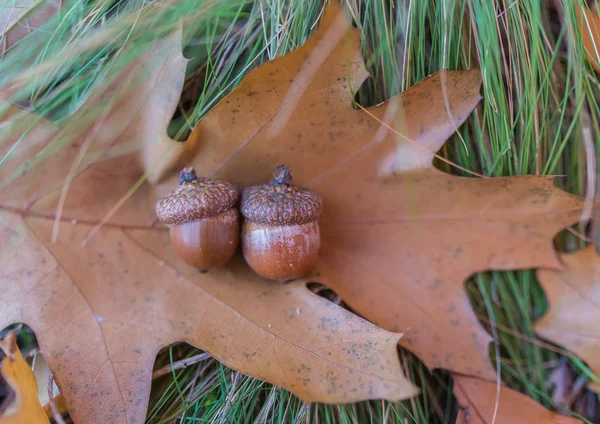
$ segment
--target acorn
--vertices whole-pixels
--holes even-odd
[[[176,253],[186,262],[202,271],[225,265],[233,257],[239,242],[239,213],[235,206],[239,199],[239,191],[232,183],[204,178],[198,178],[193,168],[186,168],[180,174],[178,188],[166,197],[157,202],[156,211],[158,218],[169,227],[171,244]]]
[[[317,221],[322,209],[322,199],[317,193],[291,185],[292,176],[287,165],[278,165],[275,170],[273,179],[269,184],[254,186],[244,189],[242,193],[241,210],[244,220],[242,227],[242,249],[245,260],[255,272],[265,278],[282,281],[286,281],[304,276],[314,268],[318,259],[320,246],[320,233]]]

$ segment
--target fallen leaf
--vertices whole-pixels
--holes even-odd
[[[566,347],[587,362],[594,374],[600,375],[600,359],[598,353],[600,349],[600,333],[597,322],[600,318],[600,258],[593,245],[573,253],[563,254],[559,257],[566,268],[561,270],[541,270],[537,271],[538,278],[548,298],[549,310],[544,317],[535,324],[535,331],[544,338]],[[593,390],[599,392],[600,386],[597,382],[591,381],[588,386]]]
[[[498,387],[496,383],[465,376],[454,375],[454,392],[458,400],[462,412],[456,420],[456,424],[571,424],[582,423],[577,419],[561,415],[546,409],[527,396],[502,385]]]
[[[171,250],[166,229],[154,226],[156,198],[175,187],[169,182],[156,187],[144,181],[144,165],[162,171],[182,166],[179,161],[196,153],[193,143],[176,143],[166,138],[166,127],[176,107],[185,71],[179,35],[160,43],[101,96],[90,96],[94,104],[58,126],[43,120],[29,132],[29,121],[41,118],[14,109],[0,126],[0,156],[14,150],[0,169],[0,237],[4,246],[0,251],[0,328],[14,322],[24,322],[32,328],[74,420],[81,423],[140,423],[145,416],[155,355],[162,347],[183,340],[205,350],[223,363],[239,371],[289,389],[305,401],[339,403],[374,398],[405,399],[419,392],[402,374],[397,352],[398,334],[385,331],[309,291],[302,282],[285,285],[266,281],[253,274],[238,256],[227,268],[201,274],[184,264]],[[72,144],[63,144],[61,136],[82,126],[89,113],[100,113],[95,123]],[[341,46],[358,58],[358,35],[345,22]],[[326,38],[340,5],[330,5],[316,36]],[[141,81],[134,96],[130,94],[135,81]]]
[[[60,11],[62,0],[3,0],[0,10],[0,58],[4,55],[7,50],[24,37],[32,33],[46,23]]]
[[[48,424],[49,420],[39,402],[37,395],[37,384],[33,373],[29,365],[23,357],[16,343],[16,332],[10,332],[5,339],[0,340],[0,355],[2,359],[0,365],[0,393],[5,393],[4,398],[0,397],[0,424]]]
[[[576,4],[575,9],[577,17],[577,24],[583,43],[585,50],[585,54],[587,59],[596,71],[600,73],[600,17],[596,7],[592,10],[583,4],[580,6]]]
[[[490,337],[473,313],[463,283],[476,272],[492,269],[504,270],[534,267],[560,268],[551,240],[556,233],[580,218],[583,201],[555,187],[551,177],[530,176],[507,178],[466,178],[449,175],[432,167],[432,157],[465,120],[480,99],[481,73],[477,70],[463,72],[441,71],[384,104],[364,111],[353,108],[353,94],[367,78],[355,38],[342,38],[339,47],[332,47],[332,37],[317,36],[289,55],[269,62],[251,73],[196,126],[188,142],[200,149],[192,162],[199,174],[225,179],[242,186],[266,182],[276,164],[287,163],[297,183],[320,193],[325,202],[321,219],[322,251],[317,269],[305,281],[318,281],[335,290],[355,311],[377,325],[395,332],[405,332],[401,344],[419,356],[430,368],[443,368],[464,374],[495,379],[488,352]],[[337,34],[335,24],[330,31]]]

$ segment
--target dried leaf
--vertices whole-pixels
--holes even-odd
[[[58,13],[62,4],[62,0],[3,0],[0,10],[0,58],[14,44],[43,25]]]
[[[199,174],[223,178],[243,186],[268,181],[273,167],[280,163],[288,163],[297,184],[309,187],[323,195],[325,208],[321,218],[322,252],[318,267],[305,281],[318,281],[333,289],[356,311],[379,326],[395,332],[406,332],[400,343],[418,355],[431,368],[445,368],[459,373],[495,379],[488,355],[489,338],[472,311],[463,284],[475,272],[493,269],[503,270],[532,267],[560,267],[551,242],[555,233],[579,219],[583,201],[555,187],[551,178],[535,176],[485,179],[455,177],[432,167],[433,155],[465,120],[480,99],[481,74],[477,69],[467,72],[445,71],[436,73],[385,104],[363,111],[352,107],[353,94],[366,77],[355,33],[334,38],[342,30],[332,25],[333,36],[317,36],[291,54],[268,63],[251,73],[196,126],[189,142],[200,150],[192,162]],[[320,54],[337,38],[341,44],[328,55]]]
[[[600,370],[600,359],[598,353],[600,349],[600,332],[597,324],[600,317],[600,311],[598,307],[600,303],[600,258],[596,252],[595,246],[591,245],[574,253],[563,254],[559,257],[566,267],[561,270],[541,270],[537,272],[538,278],[547,296],[549,305],[549,312],[535,324],[535,331],[544,338],[566,347],[588,363],[594,373],[599,376]],[[589,387],[596,392],[600,391],[600,384],[591,381]]]
[[[498,387],[496,383],[463,376],[454,375],[454,391],[462,410],[457,419],[456,424],[574,424],[582,422],[574,418],[560,415],[546,409],[525,395],[501,385],[498,398]]]
[[[587,59],[597,72],[600,72],[600,16],[596,7],[593,8],[596,10],[591,10],[583,4],[580,6],[576,4],[575,8],[577,16],[577,23],[581,36]]]
[[[49,421],[37,397],[37,384],[33,373],[29,365],[23,357],[16,343],[16,333],[11,332],[4,340],[0,340],[0,350],[4,355],[0,364],[0,392],[5,392],[6,396],[0,401],[0,424],[48,424]]]
[[[19,141],[22,112],[13,111],[11,118],[0,125],[0,155],[14,147],[14,152],[0,169],[0,237],[4,243],[0,253],[0,328],[14,322],[25,322],[35,331],[42,350],[76,423],[142,422],[146,411],[154,358],[161,347],[183,340],[202,348],[231,368],[289,389],[304,400],[337,403],[373,398],[404,399],[419,392],[402,374],[397,354],[398,334],[384,331],[309,291],[302,282],[282,285],[260,279],[237,257],[229,267],[202,275],[179,260],[171,250],[166,229],[154,226],[154,205],[159,195],[174,188],[170,182],[157,187],[143,182],[144,165],[163,172],[181,165],[179,161],[194,154],[193,143],[176,143],[166,138],[166,126],[176,106],[184,75],[185,61],[181,55],[180,36],[164,42],[133,67],[106,94],[95,98],[94,108],[86,108],[84,113],[101,110],[97,123],[73,144],[62,147],[60,134],[68,128],[76,129],[86,115],[76,115],[60,128],[44,120]],[[330,6],[317,36],[323,36],[340,5]],[[341,44],[358,58],[357,34],[346,26],[353,44]],[[142,77],[143,82],[132,97],[131,86]]]

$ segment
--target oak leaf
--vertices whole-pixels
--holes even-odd
[[[454,391],[461,409],[459,413],[455,424],[550,424],[576,424],[582,421],[571,417],[563,416],[546,409],[527,396],[501,385],[499,386],[494,382],[485,381],[470,377],[454,375]]]
[[[554,234],[579,219],[584,202],[554,186],[551,177],[475,178],[456,177],[433,168],[432,157],[464,121],[480,100],[481,72],[440,71],[382,105],[364,111],[353,108],[353,94],[366,78],[355,35],[341,35],[345,24],[341,17],[326,34],[318,34],[290,55],[269,62],[247,76],[238,87],[199,122],[188,142],[199,150],[191,162],[199,173],[243,185],[265,183],[276,164],[287,163],[297,183],[322,194],[325,208],[321,217],[322,249],[317,269],[305,281],[318,281],[333,289],[358,313],[384,329],[405,333],[400,343],[418,355],[430,368],[444,368],[463,374],[495,379],[488,355],[489,337],[471,309],[463,284],[467,278],[478,271],[560,266],[551,242]],[[347,52],[355,52],[350,61]]]
[[[600,319],[600,258],[596,252],[595,246],[591,245],[573,253],[563,254],[559,257],[566,268],[559,270],[537,270],[538,279],[548,298],[549,310],[544,317],[535,324],[535,331],[544,338],[566,347],[588,363],[594,374],[600,375],[600,360],[598,354],[600,348],[598,323]],[[588,385],[593,391],[600,391],[600,384],[592,380]]]
[[[3,398],[0,402],[0,424],[48,424],[49,420],[38,399],[38,393],[36,380],[31,368],[22,355],[16,343],[16,332],[10,332],[5,339],[0,340],[0,390],[3,394]]]
[[[285,285],[263,280],[252,273],[238,256],[228,267],[202,275],[182,262],[171,250],[166,229],[154,225],[156,199],[174,186],[169,183],[157,187],[145,182],[144,163],[161,170],[178,168],[180,159],[193,155],[192,143],[176,143],[166,137],[166,127],[176,107],[183,81],[186,62],[182,56],[179,35],[161,42],[100,95],[91,95],[88,106],[58,126],[29,113],[13,109],[0,125],[0,155],[12,152],[0,170],[0,328],[19,321],[31,326],[74,420],[79,423],[141,423],[145,417],[154,358],[161,347],[183,340],[203,349],[231,368],[289,389],[304,400],[337,403],[374,398],[404,399],[419,392],[403,375],[397,353],[398,334],[385,331],[309,291],[302,282]],[[357,35],[350,30],[351,44],[349,53],[358,55]],[[328,12],[318,33],[322,35],[332,22]],[[93,116],[95,120],[74,142],[70,141]]]

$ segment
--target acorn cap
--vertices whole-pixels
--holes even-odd
[[[303,224],[317,220],[322,210],[322,199],[318,194],[309,190],[290,185],[292,175],[286,165],[280,165],[275,169],[273,181],[269,184],[253,186],[245,189],[242,193],[241,208],[242,215],[251,222],[269,225],[296,225]]]
[[[175,225],[210,217],[216,216],[231,209],[237,202],[239,198],[239,190],[229,182],[204,178],[198,178],[193,168],[182,170],[179,180],[180,184],[175,191],[157,202],[156,211],[158,218],[163,222],[169,225]]]

